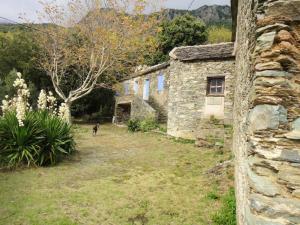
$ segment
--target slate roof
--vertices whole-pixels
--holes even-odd
[[[202,45],[190,46],[180,47],[174,48],[169,54],[171,58],[176,60],[183,61],[204,60],[215,59],[219,59],[234,58],[234,43],[232,42],[228,42],[224,43],[216,44]]]

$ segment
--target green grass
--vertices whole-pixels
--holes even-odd
[[[236,201],[235,197],[234,190],[231,188],[226,195],[222,197],[222,206],[219,211],[214,214],[212,218],[213,218],[214,225],[236,225]]]
[[[0,172],[0,224],[41,225],[55,224],[60,225],[86,224],[93,225],[133,225],[137,224],[158,225],[206,225],[212,223],[211,217],[221,208],[221,199],[216,198],[212,195],[222,196],[232,184],[227,172],[219,176],[207,175],[206,171],[229,156],[229,152],[222,155],[216,155],[213,150],[199,149],[190,144],[176,142],[161,135],[152,133],[133,133],[127,132],[126,128],[119,128],[104,124],[100,129],[100,134],[94,138],[91,133],[93,126],[84,126],[76,127],[77,144],[78,152],[69,160],[54,167],[42,168],[33,168],[8,172]]]

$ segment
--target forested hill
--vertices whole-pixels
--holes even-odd
[[[213,5],[209,6],[205,5],[197,9],[188,11],[188,10],[171,9],[167,9],[166,8],[165,13],[168,19],[173,19],[174,17],[188,13],[198,18],[203,20],[207,25],[224,25],[230,27],[231,25],[232,20],[231,15],[231,10],[230,6],[226,5]]]

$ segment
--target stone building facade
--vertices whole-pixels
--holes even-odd
[[[300,0],[233,0],[233,7],[238,8],[236,46],[236,82],[234,116],[234,142],[233,147],[235,155],[235,171],[237,206],[238,224],[243,225],[292,225],[300,224],[300,81]]]
[[[170,73],[170,82],[168,108],[168,134],[172,136],[193,139],[197,138],[197,135],[203,132],[202,128],[203,122],[209,120],[212,116],[218,119],[223,120],[228,124],[232,123],[233,96],[234,84],[234,79],[235,59],[233,55],[233,43],[223,43],[221,44],[175,48],[170,54],[171,58]],[[217,86],[220,90],[213,89]]]
[[[119,91],[120,95],[116,99],[115,118],[119,121],[125,121],[131,118],[157,118],[162,122],[167,122],[167,131],[170,136],[192,139],[197,139],[197,134],[203,133],[201,129],[203,121],[209,120],[212,116],[223,121],[228,124],[232,123],[233,96],[234,84],[234,60],[233,51],[234,47],[233,43],[221,43],[223,44],[205,45],[176,48],[170,53],[171,58],[171,62],[154,66],[141,71],[121,81],[120,85],[123,89]]]
[[[148,118],[152,118],[157,119],[161,122],[166,122],[167,118],[168,93],[169,85],[169,63],[164,63],[155,66],[144,69],[122,80],[119,85],[118,91],[118,95],[116,98],[115,113],[115,117],[118,122],[122,122],[126,121],[130,118],[144,119]]]

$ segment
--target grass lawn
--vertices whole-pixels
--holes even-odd
[[[218,175],[206,175],[206,171],[221,161],[230,158],[230,153],[221,154],[215,150],[195,148],[192,144],[180,143],[158,134],[128,133],[125,128],[120,128],[109,125],[101,126],[101,133],[94,138],[91,134],[91,126],[81,126],[76,129],[76,136],[78,152],[70,159],[54,167],[42,168],[19,169],[12,172],[0,172],[0,224],[7,225],[44,225],[48,224],[59,225],[84,224],[91,225],[131,225],[135,224],[148,225],[211,225],[211,216],[220,206],[220,201],[218,197],[224,194],[232,183],[232,172],[228,171]]]

